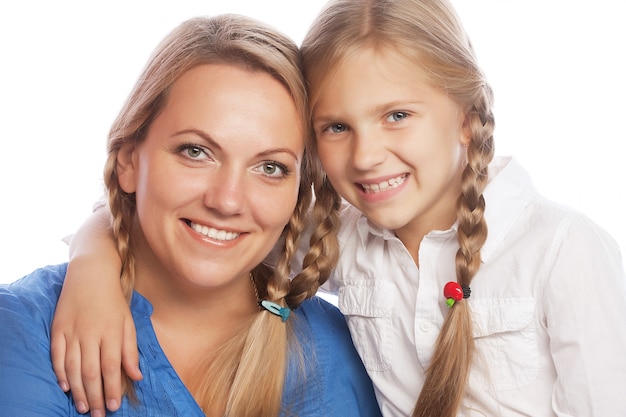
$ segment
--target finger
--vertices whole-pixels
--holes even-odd
[[[64,335],[57,332],[53,325],[51,332],[51,357],[53,369],[59,385],[65,393],[70,389],[68,381],[65,371],[66,340]]]
[[[106,400],[106,406],[111,411],[116,411],[121,403],[122,389],[122,369],[121,365],[122,351],[122,340],[121,335],[119,338],[111,336],[102,341],[101,352],[102,375],[104,390],[104,396]]]
[[[83,343],[81,346],[81,371],[80,373],[88,406],[91,411],[91,417],[103,416],[105,408],[100,357],[101,352],[99,343]]]
[[[89,409],[87,399],[82,381],[81,370],[81,350],[78,342],[68,342],[66,346],[66,351],[64,360],[65,366],[65,373],[67,378],[67,382],[72,393],[72,395],[76,408],[79,413],[86,413]]]
[[[133,321],[132,320],[132,316],[128,316],[124,324],[124,330],[122,352],[122,365],[128,377],[135,381],[140,381],[143,377],[139,367],[138,346],[137,347],[136,329]]]

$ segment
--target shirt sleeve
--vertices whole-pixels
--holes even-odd
[[[561,229],[556,235],[552,251],[545,255],[553,261],[545,290],[543,300],[546,316],[546,326],[550,339],[551,352],[556,370],[557,378],[553,391],[553,407],[558,416],[626,416],[626,403],[623,399],[626,380],[626,279],[620,253],[617,245],[603,230],[584,217],[574,216],[562,223]]]
[[[44,316],[43,311],[33,297],[33,305],[25,305],[20,297],[11,290],[11,286],[0,286],[0,322],[2,329],[0,336],[0,416],[41,417],[68,416],[72,415],[70,398],[58,386],[52,367],[50,356],[50,342],[49,333],[52,309],[48,318]],[[20,286],[19,280],[15,285]]]
[[[93,213],[103,208],[108,207],[108,203],[107,196],[106,194],[103,194],[97,201],[93,203],[92,208],[92,213]],[[65,236],[61,239],[65,244],[69,246],[74,236],[74,232]]]

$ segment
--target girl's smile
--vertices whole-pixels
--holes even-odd
[[[355,183],[357,187],[361,189],[361,199],[370,203],[383,202],[402,192],[403,189],[410,174],[405,173],[400,175],[384,179],[379,179],[365,180]]]

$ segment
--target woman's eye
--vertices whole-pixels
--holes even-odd
[[[196,160],[200,159],[204,159],[208,157],[208,151],[204,148],[200,146],[191,144],[187,144],[179,146],[178,150],[182,155],[188,158]]]
[[[386,121],[391,122],[397,122],[404,119],[408,117],[408,113],[404,112],[398,111],[397,112],[393,112],[387,117]]]
[[[197,147],[188,147],[186,150],[187,155],[193,158],[197,158],[201,156],[203,152],[203,151],[201,148]]]
[[[289,172],[287,168],[283,164],[273,161],[269,161],[271,162],[266,162],[261,165],[260,169],[263,175],[274,178],[278,178],[286,176]]]

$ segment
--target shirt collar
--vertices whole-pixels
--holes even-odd
[[[361,240],[364,244],[366,242],[370,233],[375,236],[380,237],[386,240],[396,238],[395,233],[387,229],[381,228],[370,221],[360,212],[360,217],[357,222],[357,229]]]
[[[489,167],[489,174],[490,180],[484,192],[484,196],[486,204],[485,211],[485,217],[488,229],[488,237],[481,251],[481,256],[483,263],[487,261],[494,251],[506,236],[523,211],[529,204],[536,192],[529,175],[513,157],[500,157],[495,159]]]

